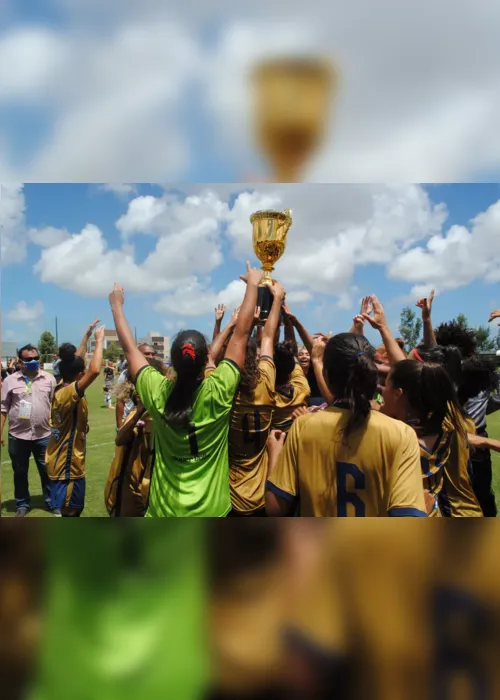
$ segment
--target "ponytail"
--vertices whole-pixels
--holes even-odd
[[[364,427],[370,414],[371,406],[371,401],[376,393],[378,374],[374,359],[375,350],[363,335],[348,333],[343,333],[335,336],[329,340],[325,350],[324,360],[325,378],[330,389],[337,400],[344,400],[349,403],[350,415],[344,430],[344,442],[355,431]]]
[[[401,388],[410,406],[419,422],[417,431],[427,435],[438,434],[442,431],[443,422],[448,419],[459,434],[465,436],[465,430],[460,406],[453,383],[446,370],[441,364],[430,362],[419,362],[411,360],[405,360],[396,364],[392,370],[390,377],[390,381],[393,388]]]
[[[173,344],[171,354],[173,366],[177,376],[174,386],[165,406],[164,417],[165,422],[172,428],[187,428],[191,422],[194,399],[194,395],[203,380],[203,374],[208,358],[208,349],[206,341],[202,334],[194,330],[179,332]]]

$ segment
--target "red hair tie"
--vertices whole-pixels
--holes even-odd
[[[183,357],[187,355],[191,357],[194,361],[196,357],[196,354],[195,349],[191,343],[187,343],[183,345],[181,349]]]
[[[420,355],[416,349],[414,349],[413,352],[414,356],[416,357],[419,362],[424,362]]]

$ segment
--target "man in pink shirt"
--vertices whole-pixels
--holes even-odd
[[[14,482],[16,506],[16,517],[25,517],[31,508],[28,477],[30,455],[33,455],[40,476],[44,499],[48,509],[51,510],[48,478],[45,461],[46,450],[51,432],[49,422],[51,403],[56,383],[54,377],[40,369],[39,354],[37,348],[31,345],[27,345],[19,350],[19,358],[22,364],[21,370],[10,375],[3,382],[1,396],[1,441],[4,446],[3,432],[5,424],[8,418],[8,449],[14,472]]]

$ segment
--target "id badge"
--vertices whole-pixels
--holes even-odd
[[[29,401],[21,400],[19,407],[19,413],[18,415],[19,419],[29,420],[31,417],[32,409],[32,405]]]

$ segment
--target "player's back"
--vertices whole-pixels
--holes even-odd
[[[420,451],[415,432],[403,423],[371,410],[364,428],[355,431],[345,440],[344,433],[350,414],[349,409],[333,407],[323,411],[300,418],[292,428],[282,456],[285,462],[290,458],[295,465],[301,516],[367,517],[393,515],[421,515],[425,513],[423,490],[420,468]],[[272,483],[279,479],[280,461],[270,478]]]
[[[288,432],[293,422],[292,415],[297,408],[307,405],[307,400],[311,394],[311,390],[306,377],[300,365],[297,362],[287,385],[276,388],[275,395],[275,402],[276,406],[273,417],[272,428]]]
[[[248,513],[264,507],[265,485],[267,474],[267,457],[266,442],[270,431],[275,403],[274,390],[276,371],[273,360],[269,357],[261,357],[259,361],[259,376],[257,384],[252,394],[239,390],[235,398],[231,414],[229,436],[229,456],[231,497],[233,508],[237,511]]]
[[[85,445],[87,428],[88,412],[87,400],[78,387],[78,381],[70,384],[61,383],[56,387],[52,401],[50,418],[51,434],[48,445],[46,457],[48,474],[49,478],[54,480],[80,478],[85,477]]]

